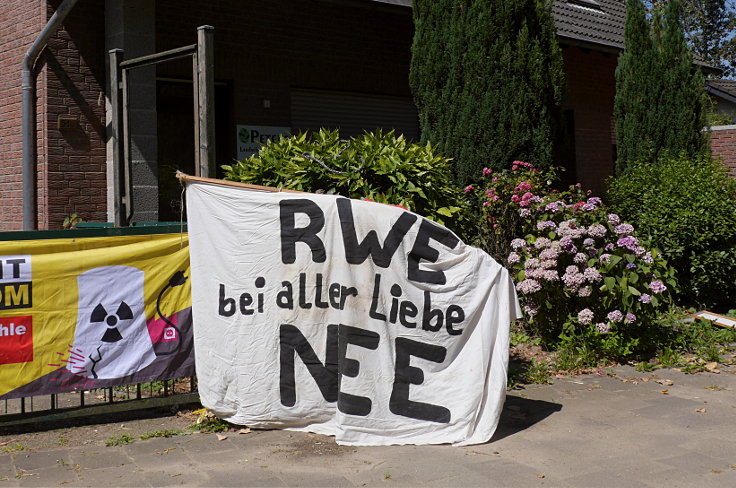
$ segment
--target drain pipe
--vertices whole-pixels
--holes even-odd
[[[56,31],[58,27],[77,2],[79,0],[64,0],[45,26],[24,57],[22,67],[22,122],[23,180],[23,231],[36,230],[36,154],[34,150],[36,141],[35,120],[35,108],[36,80],[32,70],[37,58],[49,39]]]

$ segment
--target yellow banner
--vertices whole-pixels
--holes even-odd
[[[188,237],[177,234],[11,241],[0,242],[0,399],[78,390],[194,375],[193,361]]]

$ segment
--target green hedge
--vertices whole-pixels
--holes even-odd
[[[698,304],[710,306],[732,302],[736,299],[736,180],[728,177],[723,165],[707,156],[688,158],[681,156],[661,158],[657,161],[641,161],[632,165],[624,174],[610,183],[608,199],[614,210],[637,227],[638,231],[660,249],[670,263],[677,271],[684,299]]]

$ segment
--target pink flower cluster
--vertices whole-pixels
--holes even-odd
[[[656,280],[654,281],[653,281],[649,284],[649,288],[652,292],[657,293],[661,293],[667,290],[667,288],[662,281]]]
[[[526,295],[535,293],[541,290],[541,284],[537,280],[533,279],[526,279],[517,284],[516,289],[522,293]]]
[[[590,324],[594,318],[594,314],[590,309],[586,308],[585,308],[578,313],[577,318],[578,316],[578,321],[582,324]]]
[[[600,334],[606,334],[611,331],[610,330],[610,325],[607,323],[596,323],[596,328]]]
[[[496,225],[508,225],[523,238],[512,239],[506,263],[523,277],[516,286],[527,316],[540,325],[557,334],[561,326],[569,321],[576,327],[584,326],[601,334],[609,334],[631,324],[646,323],[653,306],[648,304],[662,300],[649,297],[668,290],[656,273],[663,263],[656,255],[646,250],[636,236],[634,227],[622,221],[618,215],[608,212],[599,198],[573,187],[569,191],[542,193],[544,177],[529,163],[514,161],[511,172],[494,173],[485,167],[482,175],[499,184],[489,184],[484,195],[485,216]],[[624,281],[628,277],[634,281]]]
[[[528,169],[530,171],[534,170],[534,166],[530,163],[525,162],[517,160],[512,162],[512,170],[515,171],[523,167]]]

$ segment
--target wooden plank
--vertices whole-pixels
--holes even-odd
[[[218,179],[195,176],[188,175],[178,170],[175,177],[182,182],[199,182],[227,186],[236,187],[269,192],[279,192],[303,194],[308,194],[308,192],[297,191],[288,189],[271,187],[224,180]]]
[[[193,75],[192,79],[193,85],[193,118],[194,122],[193,126],[194,132],[194,170],[196,176],[210,176],[208,175],[201,175],[200,171],[201,169],[200,160],[201,162],[199,147],[200,136],[199,103],[199,86],[198,63],[198,56],[196,50],[192,57],[193,67]]]
[[[736,319],[734,318],[703,310],[692,314],[687,314],[690,316],[699,319],[703,320],[707,320],[720,327],[736,329]]]
[[[194,44],[178,48],[177,48],[166,51],[127,60],[121,63],[121,67],[130,69],[143,67],[174,60],[190,56],[196,51],[197,46]]]

